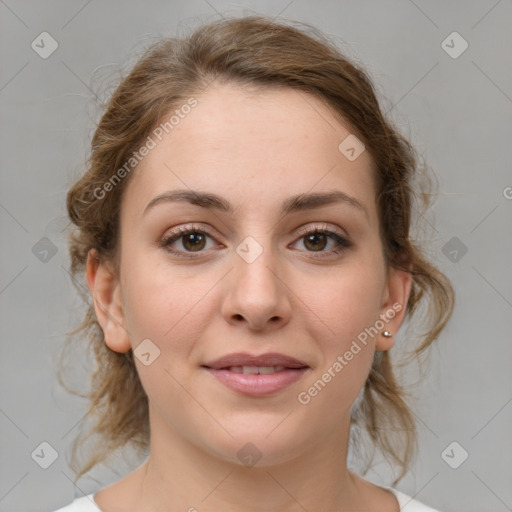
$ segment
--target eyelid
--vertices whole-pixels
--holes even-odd
[[[175,236],[182,234],[186,234],[188,232],[201,232],[206,234],[212,237],[217,237],[218,235],[214,235],[209,227],[205,227],[200,223],[192,223],[184,225],[179,225],[176,227],[169,228],[162,237],[164,239],[168,239]],[[169,232],[169,235],[165,234]]]
[[[336,226],[331,225],[324,222],[316,225],[310,226],[311,223],[304,226],[302,226],[298,229],[297,233],[303,236],[316,231],[330,231],[348,240],[349,238],[348,234],[343,230]]]

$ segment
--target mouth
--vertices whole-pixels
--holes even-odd
[[[239,353],[229,355],[201,366],[221,383],[236,392],[250,396],[263,396],[278,393],[299,380],[310,367],[303,362],[289,356],[274,353],[257,356]]]
[[[227,368],[221,368],[219,369],[227,370],[234,373],[249,375],[266,375],[275,373],[283,371],[292,368],[287,368],[283,366],[234,366]]]

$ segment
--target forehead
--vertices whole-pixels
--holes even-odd
[[[180,109],[179,105],[164,117],[164,123],[175,112],[173,125],[157,137],[152,135],[155,145],[138,165],[122,203],[141,211],[154,196],[167,190],[188,188],[211,191],[229,198],[237,206],[263,205],[270,206],[270,202],[281,203],[287,196],[308,192],[320,192],[335,189],[357,197],[370,207],[375,195],[372,176],[372,161],[367,151],[363,151],[355,160],[348,159],[339,148],[340,144],[353,134],[348,123],[341,123],[327,106],[310,94],[288,88],[252,89],[232,84],[213,84],[202,94],[194,96],[198,104],[192,109]]]

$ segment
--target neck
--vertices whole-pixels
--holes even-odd
[[[342,512],[355,509],[360,499],[361,488],[346,466],[348,437],[348,425],[340,432],[336,432],[310,445],[299,456],[275,464],[249,467],[222,459],[206,452],[168,428],[159,416],[155,415],[152,419],[151,447],[149,458],[138,470],[140,476],[136,510],[175,510],[209,512],[221,510],[227,512],[252,512],[264,510],[268,512],[290,512],[309,510],[320,510]]]

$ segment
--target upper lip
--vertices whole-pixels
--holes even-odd
[[[233,353],[202,365],[209,368],[216,369],[220,369],[233,367],[248,366],[263,367],[282,366],[286,368],[301,368],[308,367],[307,364],[290,356],[277,353],[268,353],[257,356],[245,353]]]

